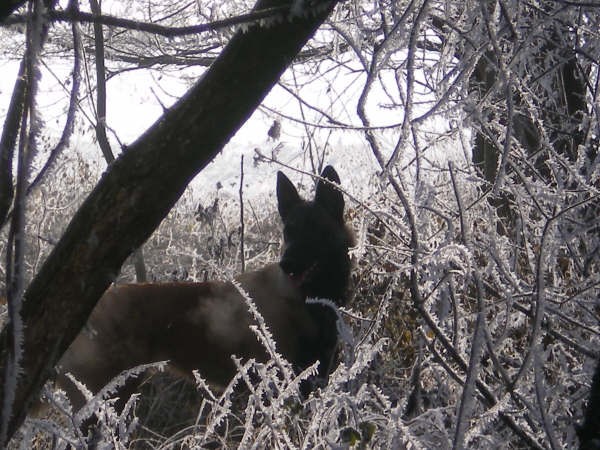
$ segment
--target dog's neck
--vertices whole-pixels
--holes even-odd
[[[349,276],[350,276],[350,262],[347,254],[342,258],[338,258],[338,261],[325,261],[314,267],[313,273],[309,274],[309,279],[307,279],[306,284],[299,286],[305,298],[325,299],[330,300],[339,306],[345,305],[346,301]]]
[[[291,275],[292,282],[295,283],[304,298],[323,299],[330,300],[338,306],[344,306],[347,301],[348,290],[351,270],[351,264],[348,252],[349,246],[353,245],[353,235],[346,229],[346,236],[342,239],[338,241],[336,246],[327,255],[319,257],[306,271],[299,276],[295,274]]]

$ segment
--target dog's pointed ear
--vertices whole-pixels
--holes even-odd
[[[338,222],[343,223],[344,200],[341,192],[329,183],[319,180],[316,188],[315,199],[314,201],[332,214],[332,215]],[[320,176],[336,184],[340,185],[340,177],[332,166],[326,166]]]
[[[278,209],[281,217],[284,221],[292,208],[302,202],[302,201],[295,187],[286,175],[285,175],[280,171],[277,172],[277,186],[276,190],[278,202]]]

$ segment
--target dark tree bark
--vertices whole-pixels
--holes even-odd
[[[482,175],[483,179],[492,184],[496,177],[499,150],[486,136],[480,129],[475,136],[475,140],[472,152],[472,162]],[[477,62],[470,80],[470,90],[475,93],[480,98],[484,98],[493,87],[498,77],[494,62],[495,56],[492,51],[487,51]]]
[[[98,299],[116,276],[124,260],[148,238],[180,196],[189,182],[219,151],[256,108],[298,52],[332,10],[336,1],[312,3],[316,9],[298,17],[287,11],[267,26],[252,26],[245,32],[238,32],[198,83],[153,125],[112,164],[73,218],[64,234],[26,291],[22,317],[25,326],[23,347],[24,355],[8,436],[12,436],[24,418],[28,406],[38,395],[53,366],[80,330]],[[0,337],[1,346],[0,368],[2,375],[8,360],[7,348],[11,338],[4,329]],[[284,1],[259,1],[255,9],[283,5]],[[4,381],[0,386],[4,399]]]
[[[26,68],[25,59],[21,63],[13,91],[0,139],[0,228],[6,222],[10,208],[12,204],[14,196],[13,173],[13,164],[15,147],[24,106],[26,91],[26,82],[25,78]]]
[[[105,49],[103,29],[103,25],[99,22],[94,22],[93,27],[94,31],[96,80],[96,122],[95,127],[97,140],[104,157],[107,164],[111,164],[115,158],[106,133],[107,113],[107,98],[106,79],[105,56]],[[140,246],[133,254],[133,263],[136,275],[137,282],[145,282],[147,279],[146,269],[143,257],[143,247]],[[98,16],[102,14],[101,6],[97,0],[90,0],[90,4],[93,14]]]
[[[585,414],[585,418],[583,423],[578,429],[578,436],[580,440],[580,450],[600,450],[600,361],[598,361],[592,381],[587,408]]]

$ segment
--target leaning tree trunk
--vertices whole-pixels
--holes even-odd
[[[244,32],[237,33],[197,84],[153,125],[112,164],[73,218],[66,231],[26,291],[21,315],[24,324],[22,374],[19,379],[7,439],[11,437],[22,421],[29,405],[37,396],[51,369],[82,327],[98,299],[116,276],[123,261],[148,238],[181,195],[188,183],[219,151],[256,108],[292,60],[333,8],[335,1],[312,2],[312,12],[290,10],[288,2],[260,0],[255,9],[276,8],[281,12],[266,26],[254,25]],[[0,369],[2,374],[9,358],[10,337],[5,328],[0,336],[2,347]],[[6,393],[1,383],[2,400]]]

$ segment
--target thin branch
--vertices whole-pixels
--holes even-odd
[[[0,139],[0,226],[4,225],[7,219],[9,211],[13,201],[14,192],[13,179],[13,157],[25,101],[26,91],[26,66],[27,54],[25,54],[20,65],[4,124],[1,138]]]
[[[480,276],[476,271],[472,275],[475,286],[475,290],[477,303],[477,317],[475,325],[475,329],[471,341],[471,352],[469,360],[469,365],[466,374],[465,386],[463,388],[459,409],[457,414],[455,434],[453,444],[453,449],[462,449],[464,445],[464,438],[472,412],[473,406],[472,407],[475,386],[477,381],[481,355],[483,351],[483,341],[485,337],[484,329],[485,325],[485,308],[483,302],[483,288]],[[459,213],[461,228],[461,237],[464,243],[472,252],[473,248],[470,236],[464,220],[463,209],[463,201],[457,186],[452,163],[450,161],[449,166],[450,174],[455,197]]]
[[[534,371],[534,386],[540,415],[543,428],[549,440],[552,450],[556,450],[563,447],[558,443],[552,424],[550,413],[547,409],[546,400],[546,391],[544,388],[544,365],[541,359],[541,355],[544,353],[542,344],[539,342],[534,345],[534,361],[533,365]]]
[[[417,47],[417,37],[421,28],[420,28],[428,10],[428,0],[425,0],[421,6],[413,23],[409,39],[406,72],[406,96],[404,108],[404,116],[401,130],[401,134],[392,153],[386,165],[386,170],[395,165],[400,154],[401,149],[406,143],[409,132],[409,126],[412,120],[414,89],[415,79],[414,66],[415,54]],[[420,176],[420,158],[417,157],[416,163],[417,169],[416,179],[419,180]]]
[[[242,154],[240,161],[240,182],[239,191],[240,213],[240,249],[241,271],[242,273],[245,272],[245,231],[244,208],[243,190],[244,182],[244,157]]]
[[[79,28],[78,23],[74,21],[71,26],[72,30],[74,59],[73,60],[72,80],[68,108],[64,127],[60,138],[58,142],[51,152],[45,164],[27,188],[27,194],[31,193],[34,188],[42,181],[58,157],[67,147],[74,130],[75,118],[78,105],[78,98],[81,81],[81,45],[81,34]],[[70,0],[73,7],[78,7],[78,1]]]
[[[111,164],[115,158],[106,134],[106,102],[107,98],[106,90],[104,42],[103,29],[101,22],[94,22],[94,29],[96,80],[97,91],[96,112],[96,125],[95,123],[96,136],[102,152],[107,164]],[[101,14],[100,6],[97,0],[90,0],[90,5],[92,10],[95,15]]]
[[[250,25],[262,20],[283,18],[285,12],[290,10],[288,5],[262,9],[239,15],[235,17],[213,21],[208,23],[179,27],[171,27],[152,23],[144,22],[112,16],[71,10],[72,9],[51,11],[47,15],[47,20],[51,22],[77,22],[103,25],[154,34],[166,37],[173,37],[197,34],[229,28],[239,25]],[[9,25],[27,22],[27,15],[13,15],[3,23]]]
[[[6,277],[8,316],[6,327],[8,341],[6,349],[8,360],[2,370],[4,378],[2,387],[3,393],[1,408],[0,433],[0,442],[5,443],[10,432],[10,420],[14,410],[17,389],[23,356],[24,326],[21,312],[25,287],[24,283],[25,271],[25,226],[26,190],[30,166],[36,150],[36,140],[40,125],[35,102],[37,90],[40,51],[47,31],[42,18],[43,5],[41,0],[37,0],[29,4],[30,20],[27,26],[27,46],[25,54],[25,81],[19,138],[19,147],[17,157],[17,168],[14,209],[10,226],[6,256]]]

